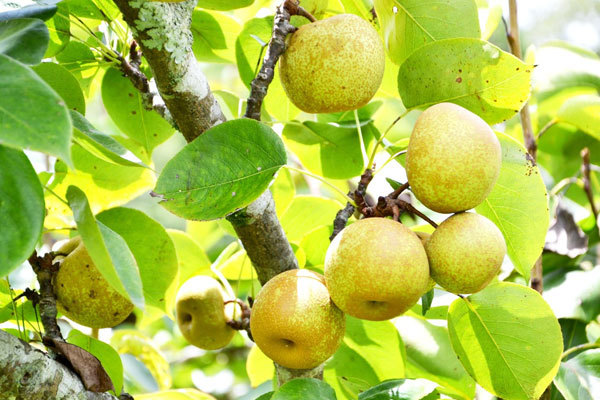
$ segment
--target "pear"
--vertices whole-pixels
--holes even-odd
[[[68,255],[63,258],[58,256],[56,260],[61,260],[59,269],[54,278],[53,286],[56,299],[58,311],[73,321],[82,325],[93,328],[106,328],[115,326],[124,321],[134,308],[132,303],[112,288],[97,268],[89,255],[85,246],[80,237],[71,239],[57,251]]]
[[[441,103],[428,108],[419,116],[412,133],[407,151],[406,171],[412,192],[425,206],[434,211],[442,213],[454,213],[474,208],[485,200],[497,180],[501,165],[501,146],[494,132],[479,116],[460,106],[450,103]]]
[[[225,322],[241,315],[240,306],[232,303],[224,304],[227,296],[219,282],[208,276],[200,275],[188,279],[180,288],[176,297],[176,315],[179,328],[182,334],[188,342],[199,348],[207,350],[215,350],[226,346],[232,339],[236,331]]]
[[[377,321],[393,318],[403,313],[415,304],[429,286],[429,269],[427,256],[418,236],[399,222],[383,218],[368,218],[357,221],[340,232],[331,243],[327,251],[325,261],[325,277],[331,297],[337,306],[348,314],[358,318]]]
[[[483,216],[473,213],[460,213],[452,216],[439,225],[426,244],[426,250],[429,260],[432,278],[447,291],[459,294],[470,294],[482,290],[497,275],[506,253],[506,245],[502,234],[495,224]]]
[[[287,48],[280,60],[280,75],[282,84],[289,99],[301,110],[310,113],[327,113],[354,110],[368,103],[380,86],[384,72],[385,58],[383,45],[376,30],[365,20],[353,14],[342,14],[300,27],[291,37]]]
[[[311,369],[321,364],[334,354],[342,341],[345,331],[345,316],[331,300],[323,276],[315,272],[302,269],[284,271],[266,283],[257,296],[252,309],[250,321],[251,332],[255,342],[264,354],[281,366],[294,369]]]

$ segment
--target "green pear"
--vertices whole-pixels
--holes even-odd
[[[478,116],[462,107],[451,103],[441,103],[428,108],[419,116],[412,133],[407,151],[406,170],[412,193],[429,209],[442,213],[458,212],[474,208],[485,200],[497,180],[501,165],[501,146],[496,136],[488,124]]]
[[[447,291],[459,294],[470,294],[482,290],[497,275],[506,253],[506,245],[502,234],[495,224],[483,216],[472,213],[460,213],[452,216],[439,225],[426,244],[426,250],[429,260],[432,278]]]
[[[338,234],[328,248],[325,261],[325,277],[331,297],[337,306],[350,316],[370,320],[386,320],[402,314],[416,303],[429,286],[429,269],[427,256],[418,236],[399,222],[383,218],[366,218],[358,221],[347,227]]]
[[[58,310],[64,315],[76,323],[93,328],[106,328],[115,326],[122,322],[134,310],[134,305],[110,286],[95,265],[88,253],[85,246],[80,237],[71,239],[57,251],[67,255],[56,259],[60,264],[59,270],[54,277],[53,286]]]
[[[280,60],[280,75],[282,84],[289,99],[301,110],[310,113],[327,113],[354,110],[368,103],[381,85],[385,64],[385,58],[383,45],[376,30],[365,20],[353,14],[342,14],[300,27],[291,37],[287,48]]]
[[[255,342],[264,354],[280,365],[291,369],[309,369],[318,366],[335,353],[343,338],[345,331],[345,316],[331,300],[323,276],[315,272],[302,269],[284,271],[266,283],[257,296],[252,309],[250,321],[251,331]]]
[[[200,275],[188,279],[180,288],[176,297],[176,315],[179,328],[182,334],[188,342],[199,348],[207,350],[215,350],[226,346],[232,339],[236,331],[225,322],[241,315],[241,308],[236,304],[231,303],[223,304],[228,297],[219,282],[212,277]]]

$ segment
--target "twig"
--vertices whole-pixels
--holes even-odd
[[[240,299],[237,298],[233,300],[228,300],[224,302],[224,306],[230,303],[234,303],[240,306],[242,312],[239,320],[234,319],[226,321],[227,325],[228,325],[233,329],[238,331],[242,330],[246,331],[250,340],[254,341],[252,335],[250,328],[250,324],[251,310],[249,306]],[[250,299],[249,297],[249,302],[251,302]]]
[[[410,186],[408,182],[404,184],[398,187],[398,188],[387,196],[393,199],[397,199],[401,193],[405,190]]]
[[[244,117],[259,120],[263,101],[267,94],[268,87],[274,78],[275,67],[278,60],[285,50],[285,40],[288,34],[292,33],[297,29],[290,22],[291,15],[295,15],[300,8],[296,0],[284,0],[277,8],[274,20],[272,35],[262,66],[260,70],[251,84],[251,91],[247,101],[247,107]]]
[[[367,169],[361,176],[358,187],[355,191],[348,194],[349,197],[353,198],[359,210],[369,207],[365,199],[366,190],[373,177],[373,169]],[[333,223],[333,232],[329,238],[331,242],[345,227],[349,218],[354,214],[356,207],[352,204],[349,201],[344,208],[337,213]]]
[[[149,81],[145,74],[140,70],[141,62],[141,53],[137,48],[137,44],[134,40],[130,47],[130,63],[121,55],[117,53],[117,58],[119,63],[119,67],[124,76],[128,78],[132,84],[140,93],[144,108],[148,110],[154,110],[176,129],[178,129],[168,109],[162,100],[159,94],[151,90]],[[155,98],[160,100],[155,102]]]
[[[518,22],[517,13],[517,0],[509,0],[509,9],[510,27],[507,26],[504,20],[505,27],[507,27],[507,39],[513,55],[522,60],[522,53],[520,43]],[[537,144],[532,127],[528,103],[525,103],[520,112],[521,123],[522,127],[525,145],[535,164],[537,154]],[[531,272],[531,287],[540,293],[543,293],[543,272],[541,256],[536,262]]]
[[[39,306],[41,319],[44,330],[43,342],[51,347],[54,347],[53,342],[65,342],[57,323],[57,311],[53,288],[53,279],[54,275],[58,270],[58,264],[53,263],[54,253],[46,253],[43,257],[39,257],[35,251],[28,260],[33,269],[36,274],[40,287]]]
[[[591,186],[590,173],[590,155],[589,150],[586,146],[581,152],[582,162],[582,171],[584,187],[585,192],[591,207],[592,212],[596,220],[598,216],[598,211],[596,207]]]

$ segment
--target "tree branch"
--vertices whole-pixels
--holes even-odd
[[[84,387],[78,375],[65,366],[48,355],[4,331],[0,329],[0,393],[7,398],[35,400],[60,399],[102,400],[118,400],[118,398],[107,393],[98,393],[87,391]]]
[[[510,27],[507,27],[507,39],[513,55],[522,60],[522,53],[520,43],[517,10],[517,0],[509,0],[509,16]],[[537,143],[533,132],[528,103],[526,103],[520,111],[520,115],[525,145],[535,164],[537,156]],[[543,270],[541,256],[536,262],[531,272],[531,287],[540,293],[543,293]]]

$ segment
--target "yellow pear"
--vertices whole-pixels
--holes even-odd
[[[291,369],[309,369],[318,366],[335,353],[343,338],[345,330],[345,316],[331,300],[323,276],[310,270],[297,269],[284,272],[269,280],[258,294],[253,306],[250,319],[251,331],[255,342],[264,354],[280,365]]]
[[[72,239],[59,249],[58,252],[67,254],[62,260],[58,271],[54,278],[53,286],[57,302],[57,308],[64,315],[75,322],[93,328],[104,328],[116,326],[124,320],[134,310],[134,305],[110,286],[92,261],[80,237]]]
[[[337,306],[350,316],[370,320],[385,320],[398,316],[413,306],[427,289],[429,282],[429,269],[427,256],[418,236],[399,222],[383,218],[366,218],[358,221],[342,230],[334,239],[327,250],[325,262],[325,277],[331,297]]]
[[[226,346],[232,339],[236,331],[227,325],[227,321],[235,317],[239,319],[242,311],[237,304],[229,303],[225,305],[225,301],[228,297],[219,282],[208,276],[199,275],[188,279],[180,288],[176,297],[176,315],[179,328],[186,340],[197,347],[207,350],[215,350]]]
[[[506,245],[502,234],[495,224],[483,216],[472,213],[460,213],[452,216],[439,225],[426,244],[426,250],[429,260],[432,278],[448,292],[468,294],[480,291],[497,275],[506,253]]]
[[[309,113],[325,113],[354,110],[368,103],[377,91],[382,81],[385,63],[384,48],[377,32],[367,21],[353,14],[342,14],[300,27],[291,37],[287,48],[280,60],[280,73],[282,84],[289,99],[300,109]]]
[[[501,165],[501,146],[496,136],[488,124],[478,116],[462,107],[451,103],[441,103],[428,108],[419,116],[412,133],[407,151],[406,171],[412,192],[425,206],[437,212],[444,213],[458,212],[474,208],[485,200],[497,180]]]

